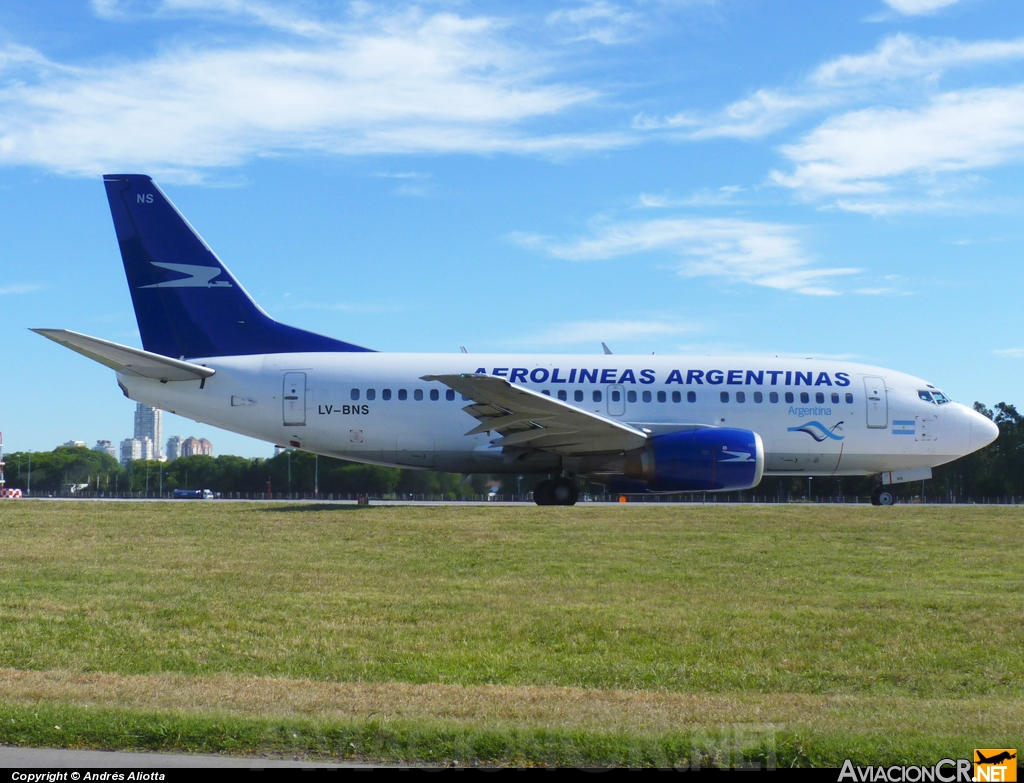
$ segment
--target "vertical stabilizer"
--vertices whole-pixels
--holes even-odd
[[[263,312],[149,176],[141,175],[105,175],[104,182],[144,348],[150,352],[176,358],[303,352],[367,351],[361,347],[279,323]]]

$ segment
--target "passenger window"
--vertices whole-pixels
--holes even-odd
[[[833,392],[831,395],[831,402],[834,404],[838,404],[840,401],[840,397],[839,393]]]
[[[550,390],[542,390],[542,394],[551,397]]]
[[[801,392],[800,397],[800,401],[805,404],[809,403],[809,393],[805,392]]]
[[[820,392],[817,392],[815,396],[816,403],[820,404],[824,403],[825,400],[824,393]]]
[[[778,403],[779,397],[777,392],[770,392],[769,399],[770,403]]]
[[[577,402],[582,402],[584,399],[584,394],[582,390],[576,390],[574,393],[574,400]]]
[[[567,392],[563,389],[562,389],[558,391],[557,396],[559,400],[563,401],[567,401]]]
[[[667,396],[665,391],[658,391],[657,394],[657,399],[659,403],[663,403],[667,401]]]
[[[461,397],[462,401],[470,401],[470,398],[467,396],[463,394]]]
[[[784,398],[786,403],[790,403],[790,404],[794,402],[794,396],[792,392],[786,392]]]
[[[763,394],[759,391],[755,391],[753,394],[753,401],[758,404],[763,403]]]
[[[382,399],[386,401],[391,399],[392,393],[390,389],[382,389]]]
[[[594,390],[592,396],[593,402],[601,402],[602,398],[602,393],[598,390]]]
[[[420,389],[415,389],[414,392],[414,399],[417,401],[421,401],[423,398],[423,391]]]
[[[439,400],[439,390],[435,389],[430,389],[430,398],[433,402]]]
[[[736,394],[736,403],[745,403],[745,392],[739,390]]]
[[[650,391],[644,391],[642,394],[642,398],[643,402],[648,403],[652,401],[652,396]]]
[[[635,390],[631,390],[627,392],[627,401],[634,404],[637,400],[637,394]]]
[[[404,389],[400,389],[398,392],[398,399],[401,400],[406,400],[408,396],[407,392],[408,391]]]
[[[688,391],[687,396],[687,401],[690,403],[696,403],[696,395],[695,391]]]
[[[681,392],[677,391],[673,391],[672,395],[672,399],[673,403],[681,403]]]
[[[447,401],[454,401],[455,397],[455,391],[452,389],[448,389],[445,395]]]
[[[723,403],[728,403],[730,397],[729,392],[723,391],[720,394],[720,401]]]
[[[621,399],[621,393],[617,390],[613,390],[611,393],[611,400],[618,403]]]
[[[366,393],[366,399],[371,401],[375,399],[376,393],[374,389],[368,389]]]
[[[350,399],[354,401],[359,400],[360,396],[360,390],[356,388],[352,388],[350,395]]]
[[[852,404],[854,401],[854,395],[851,393],[846,393],[845,396],[845,400],[847,404]]]

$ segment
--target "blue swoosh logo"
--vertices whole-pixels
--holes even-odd
[[[834,430],[845,422],[840,421],[831,428],[827,428],[821,423],[815,420],[802,425],[798,427],[791,427],[786,430],[789,432],[803,432],[811,436],[815,441],[820,443],[828,439],[839,441],[843,440],[845,436],[839,436],[834,434]]]

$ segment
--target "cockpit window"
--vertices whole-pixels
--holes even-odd
[[[932,388],[931,391],[923,390],[918,391],[919,398],[924,401],[939,405],[942,405],[951,401],[939,390]]]

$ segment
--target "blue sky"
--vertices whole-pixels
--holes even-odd
[[[35,326],[68,328],[131,345],[140,344],[101,182],[102,173],[149,172],[268,313],[286,322],[385,351],[599,352],[602,339],[618,353],[739,354],[842,357],[918,374],[961,401],[1024,403],[1024,339],[1020,281],[1024,231],[1024,5],[992,0],[602,0],[537,3],[426,2],[417,4],[179,0],[5,1],[0,7],[0,333],[6,353],[0,407],[6,449],[50,449],[65,441],[130,437],[134,404],[120,396],[112,372],[26,331]],[[267,457],[271,446],[167,415],[164,434],[208,436],[218,452]]]

